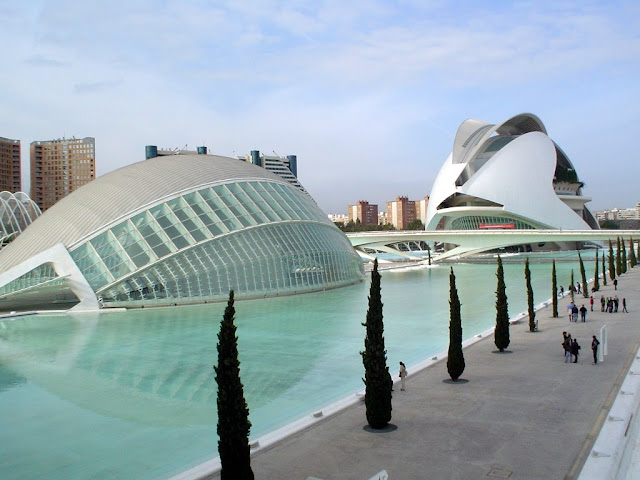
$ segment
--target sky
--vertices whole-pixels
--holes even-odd
[[[576,168],[592,211],[633,206],[639,200],[640,159],[637,154],[640,101],[640,3],[636,0],[603,2],[586,0],[462,2],[431,0],[315,0],[184,0],[38,1],[0,0],[0,136],[22,140],[23,190],[29,191],[29,144],[35,140],[95,136],[97,176],[144,159],[145,144],[172,149],[205,145],[210,153],[227,156],[244,155],[253,150],[281,155],[297,154],[299,179],[325,212],[346,214],[347,206],[363,199],[381,206],[401,195],[416,201],[429,194],[436,175],[451,150],[458,126],[469,117],[496,124],[524,111],[537,115]]]

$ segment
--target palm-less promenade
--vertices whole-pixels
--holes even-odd
[[[551,306],[538,312],[539,332],[530,334],[526,318],[511,326],[510,353],[496,354],[492,334],[465,349],[466,369],[462,377],[469,383],[450,384],[442,381],[448,378],[445,360],[419,372],[410,372],[406,391],[394,390],[392,422],[398,429],[385,433],[372,433],[362,430],[366,423],[363,401],[271,447],[256,451],[252,457],[252,466],[257,480],[319,478],[325,480],[365,480],[384,469],[391,479],[574,479],[578,476],[640,345],[640,267],[620,276],[617,292],[609,281],[596,295],[595,311],[587,313],[587,323],[569,323],[566,311],[568,296],[559,301],[559,318],[551,318]],[[606,323],[609,332],[608,355],[602,363],[592,366],[591,339]],[[578,364],[565,364],[561,344],[563,330],[570,332],[582,346]],[[614,296],[627,298],[629,313],[600,313],[599,296]],[[576,295],[578,305],[589,301]],[[396,366],[390,365],[393,377],[397,377]],[[495,278],[487,278],[487,285],[495,284]],[[496,289],[488,287],[487,294]]]

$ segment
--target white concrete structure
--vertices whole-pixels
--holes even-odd
[[[426,230],[562,229],[567,230],[586,230],[599,228],[597,222],[585,205],[591,199],[582,195],[583,183],[579,181],[573,165],[561,149],[547,135],[546,128],[535,115],[524,113],[495,125],[472,119],[464,121],[457,131],[452,152],[446,160],[434,182],[425,220]]]
[[[162,156],[136,163],[109,173],[78,189],[51,207],[0,253],[0,309],[10,311],[74,305],[74,310],[92,310],[102,307],[138,307],[172,305],[226,300],[232,288],[238,299],[293,294],[350,285],[363,280],[363,268],[360,259],[342,232],[333,225],[309,195],[279,176],[255,165],[232,158],[202,154]]]
[[[41,215],[41,211],[37,204],[26,194],[22,192],[13,193],[6,191],[0,192],[0,246],[18,235],[39,216]]]

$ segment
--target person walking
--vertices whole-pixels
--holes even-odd
[[[587,309],[583,303],[582,305],[579,311],[580,311],[581,320],[582,322],[586,322]]]
[[[613,303],[614,313],[617,313],[618,311],[619,304],[619,300],[617,296],[618,295],[614,296]]]
[[[601,312],[604,312],[605,310],[605,303],[606,303],[604,295],[602,295],[601,298],[600,302],[601,304]]]
[[[614,287],[614,290],[617,290],[618,280],[616,279],[618,278],[614,279],[613,283]]]
[[[580,348],[581,348],[577,341],[577,339],[573,339],[571,345],[571,354],[574,358],[573,364],[578,362],[578,357]]]
[[[577,305],[574,304],[572,308],[572,314],[573,322],[576,322],[577,324],[579,310],[577,306]]]
[[[400,360],[399,376],[401,380],[401,391],[405,391],[405,380],[407,376],[407,372],[405,364],[401,361]]]
[[[590,298],[590,310],[593,311],[594,311],[594,299],[592,295]]]
[[[593,354],[593,365],[597,364],[598,357],[597,353],[600,342],[597,340],[596,335],[593,335],[592,340],[592,344],[591,346]]]
[[[559,296],[562,298],[564,298],[564,290],[563,286],[560,286],[559,289]]]
[[[622,312],[628,313],[626,301],[626,298],[623,298],[622,301]]]
[[[567,309],[569,316],[570,323],[572,320],[573,322],[573,308],[574,306],[572,302],[569,302],[568,306],[567,304]]]

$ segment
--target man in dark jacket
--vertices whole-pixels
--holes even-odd
[[[579,350],[581,348],[576,339],[575,338],[572,340],[571,347],[571,354],[573,355],[574,359],[573,363],[577,363],[578,360]]]
[[[583,304],[580,309],[579,311],[580,311],[581,320],[582,322],[586,322],[587,309],[584,304]]]
[[[592,344],[591,346],[593,354],[593,364],[597,364],[598,357],[597,353],[599,344],[600,343],[597,339],[595,335],[593,335]]]

